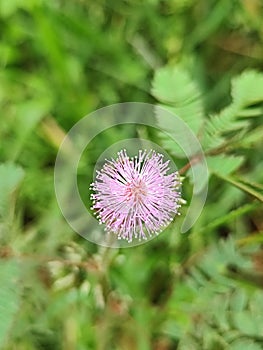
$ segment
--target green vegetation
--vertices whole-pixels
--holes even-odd
[[[262,157],[263,135],[263,6],[261,0],[166,0],[124,1],[0,0],[0,113],[0,348],[7,350],[85,350],[131,350],[258,350],[263,349],[263,161]],[[104,106],[127,101],[145,102],[163,106],[181,117],[198,138],[204,150],[210,174],[207,201],[200,217],[191,230],[181,235],[179,231],[192,194],[191,169],[182,151],[164,134],[150,128],[136,127],[135,135],[127,128],[112,128],[95,138],[85,174],[85,164],[81,163],[79,186],[86,194],[89,188],[90,170],[100,154],[111,144],[122,139],[142,136],[160,145],[171,155],[183,174],[183,195],[187,201],[180,218],[175,220],[166,231],[148,243],[128,249],[112,249],[98,246],[85,240],[72,230],[63,217],[57,204],[53,182],[54,166],[59,145],[70,128],[85,115]],[[159,127],[166,127],[161,115],[157,116]]]

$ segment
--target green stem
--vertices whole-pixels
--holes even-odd
[[[237,180],[230,176],[224,176],[220,174],[216,173],[215,174],[216,176],[230,183],[236,187],[240,189],[245,192],[246,192],[260,201],[263,202],[263,195],[260,193],[256,191],[249,186]]]
[[[239,208],[232,211],[226,215],[223,216],[213,221],[209,224],[206,226],[202,228],[197,231],[198,234],[204,232],[209,231],[219,226],[221,226],[227,222],[229,222],[238,217],[252,211],[258,207],[258,203],[254,203],[250,204],[247,204]]]

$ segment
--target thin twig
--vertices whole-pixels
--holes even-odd
[[[199,162],[202,158],[202,156],[200,155],[193,157],[189,162],[178,171],[181,176],[183,174],[188,170],[195,164]]]

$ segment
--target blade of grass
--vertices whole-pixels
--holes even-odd
[[[246,237],[240,239],[236,241],[237,245],[241,246],[249,244],[262,243],[263,241],[263,231],[259,231],[259,232],[254,233]]]
[[[195,233],[199,233],[198,234],[208,231],[209,231],[223,225],[228,222],[230,222],[236,218],[248,213],[252,211],[258,207],[258,203],[254,203],[250,204],[246,204],[243,206],[239,208],[234,210],[227,214],[221,217],[216,219],[210,223],[208,225],[201,228]]]
[[[248,179],[242,178],[244,177],[239,177],[239,180],[243,183],[249,185],[250,187],[254,187],[256,189],[262,190],[263,192],[263,185],[259,183],[254,182]]]
[[[263,202],[263,195],[252,188],[246,184],[245,184],[237,179],[234,178],[230,176],[224,176],[220,174],[216,173],[215,174],[216,176],[230,183],[236,187],[249,194],[257,199],[262,202]]]

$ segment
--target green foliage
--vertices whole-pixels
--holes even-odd
[[[207,251],[205,257],[198,262],[190,270],[185,282],[188,290],[177,291],[176,288],[170,301],[174,306],[178,305],[176,313],[171,315],[172,320],[164,325],[164,331],[176,338],[180,340],[179,345],[179,349],[183,349],[187,347],[195,349],[236,349],[237,344],[255,345],[255,349],[261,346],[263,339],[262,327],[263,321],[262,315],[263,301],[263,296],[262,292],[256,289],[257,283],[252,282],[256,282],[257,278],[251,270],[251,262],[247,258],[245,252],[238,252],[233,241],[229,241],[223,242]],[[251,276],[250,285],[247,284],[247,278],[235,281],[229,271],[234,269],[241,272],[235,274],[235,278],[248,274]],[[182,322],[181,314],[187,315],[185,320]],[[242,340],[238,339],[242,336]]]
[[[161,102],[167,103],[162,106],[180,117],[195,133],[199,138],[205,150],[209,151],[224,146],[227,142],[232,141],[235,137],[226,140],[225,136],[234,131],[239,131],[238,137],[243,136],[245,132],[250,124],[248,120],[240,120],[240,116],[245,117],[261,115],[261,111],[254,107],[252,109],[247,107],[263,102],[263,74],[253,71],[247,71],[232,81],[232,88],[231,92],[232,98],[232,103],[218,114],[208,118],[205,122],[205,127],[201,128],[203,124],[204,112],[202,108],[202,96],[201,91],[196,84],[194,80],[190,79],[189,75],[185,69],[181,67],[173,67],[168,66],[157,71],[153,82],[152,94]],[[254,132],[250,135],[249,139],[253,139]],[[261,136],[257,134],[255,137],[256,140]]]
[[[232,131],[239,131],[238,137],[245,134],[241,130],[246,131],[250,123],[246,120],[240,120],[240,115],[243,117],[250,116],[252,110],[247,108],[258,103],[263,103],[263,76],[261,73],[254,71],[246,71],[232,81],[232,90],[231,88],[232,103],[218,114],[213,116],[206,124],[204,139],[204,146],[209,149],[220,146],[226,142],[225,135]]]
[[[259,72],[253,71],[246,71],[236,78],[234,80],[233,78],[231,95],[233,100],[233,104],[237,105],[241,110],[252,105],[262,102],[263,98],[263,76]]]
[[[86,1],[0,0],[0,23],[1,27],[0,54],[0,235],[0,347],[4,350],[84,350],[89,349],[162,350],[258,350],[263,348],[263,302],[262,283],[263,277],[262,228],[263,172],[262,151],[263,137],[262,8],[261,1],[239,0],[204,0]],[[92,244],[76,234],[64,219],[58,207],[53,185],[53,173],[57,150],[67,131],[83,116],[103,106],[126,101],[150,102],[156,106],[157,125],[170,132],[189,150],[191,160],[167,135],[152,128],[135,127],[133,131],[129,127],[112,128],[95,138],[81,159],[79,169],[79,190],[84,202],[89,205],[89,175],[100,154],[116,141],[133,137],[147,138],[170,152],[183,177],[182,193],[187,202],[181,209],[182,214],[167,230],[149,243],[130,249],[109,249]],[[193,161],[192,167],[198,167],[198,157],[174,122],[170,125],[160,107],[165,108],[184,122],[199,141],[204,151],[210,174],[208,195],[201,216],[189,232],[181,235],[179,231],[192,196],[192,173],[189,161]]]
[[[202,108],[202,95],[200,90],[193,79],[191,79],[184,68],[179,66],[173,68],[169,66],[157,70],[153,83],[152,94],[161,102],[167,103],[160,106],[180,117],[196,135],[199,139],[207,156],[207,163],[210,173],[214,173],[223,176],[231,174],[241,166],[246,159],[242,156],[228,154],[229,150],[234,151],[241,147],[251,147],[253,144],[262,140],[261,127],[257,129],[251,130],[252,121],[243,118],[252,116],[261,117],[261,111],[255,105],[263,102],[263,74],[255,71],[246,71],[236,78],[232,79],[232,87],[231,91],[232,99],[232,103],[217,114],[209,118],[204,119],[204,112]],[[178,157],[185,157],[184,153],[171,139],[162,134],[161,138],[164,146],[172,153]],[[176,122],[167,128],[166,120],[159,116],[158,121],[161,127],[170,131],[177,128]],[[261,194],[248,192],[261,200]],[[240,188],[237,183],[230,182]],[[242,189],[246,191],[248,189],[243,186]],[[249,128],[250,132],[246,134]]]
[[[204,114],[202,102],[200,97],[201,93],[197,85],[190,77],[187,71],[179,67],[168,67],[157,70],[153,81],[152,94],[161,102],[166,104],[168,110],[177,115],[197,134],[203,122],[203,114]]]
[[[198,134],[203,124],[203,119],[204,113],[200,90],[195,82],[191,78],[188,72],[181,67],[169,67],[169,66],[157,70],[152,85],[152,93],[161,103],[160,107],[164,108],[183,120],[195,134]],[[160,135],[164,146],[173,154],[179,157],[185,157],[184,152],[180,147],[176,145],[174,141],[162,135]],[[177,125],[170,125],[164,118],[160,111],[157,111],[158,124],[163,130],[167,130],[172,134],[176,129]],[[175,139],[178,139],[179,135],[175,134]]]
[[[227,175],[233,172],[240,167],[244,160],[244,157],[239,156],[227,155],[219,154],[221,155],[210,156],[206,157],[207,164],[209,168],[209,170],[213,173],[218,173],[222,175]]]

